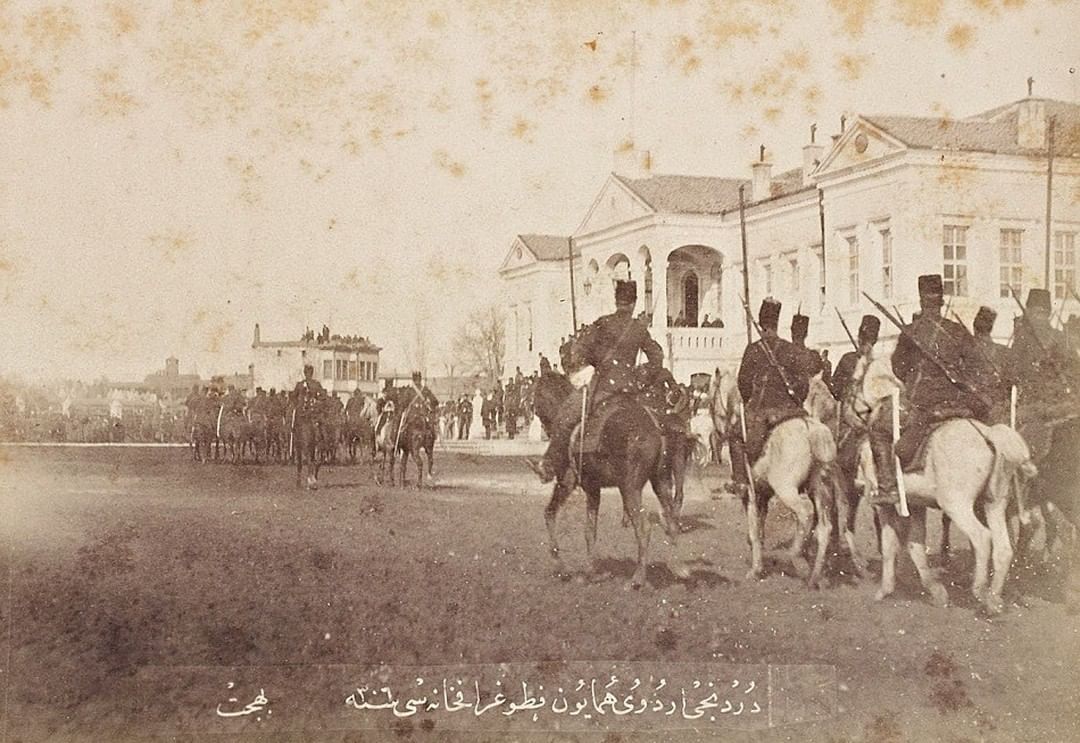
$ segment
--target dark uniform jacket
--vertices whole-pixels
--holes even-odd
[[[798,372],[800,379],[800,385],[805,384],[808,391],[809,389],[809,380],[822,371],[824,367],[821,356],[816,352],[801,345],[792,343],[795,349],[799,360]]]
[[[750,344],[744,352],[737,378],[738,389],[750,412],[801,410],[801,406],[807,397],[809,376],[805,375],[805,362],[799,350],[794,344],[782,339],[772,332],[766,331],[764,337]],[[774,358],[779,369],[770,361],[770,355]],[[788,384],[792,390],[789,395]]]
[[[861,354],[856,351],[849,351],[842,356],[828,380],[827,384],[832,395],[837,401],[843,402],[847,400],[850,395],[849,387],[852,383],[856,366]]]
[[[316,379],[305,379],[297,383],[294,389],[294,398],[296,402],[296,418],[313,418],[316,414],[319,403],[325,395],[324,389]]]
[[[905,385],[908,403],[912,408],[933,412],[941,419],[952,417],[970,417],[983,418],[988,412],[989,400],[973,391],[978,386],[976,377],[980,364],[974,339],[965,327],[946,318],[936,317],[931,313],[925,313],[905,328],[899,339],[891,360],[893,372]],[[920,346],[935,359],[927,358]],[[949,380],[950,374],[959,384]],[[940,366],[948,370],[948,375]]]
[[[1080,384],[1076,358],[1068,348],[1064,333],[1044,323],[1018,318],[1015,327],[1012,354],[1014,360],[1016,380],[1021,389],[1022,398],[1028,402],[1058,402],[1065,393],[1067,386],[1074,394]]]
[[[637,378],[634,372],[638,351],[644,352],[650,364],[660,366],[663,362],[663,350],[651,336],[646,326],[627,312],[617,312],[600,317],[580,334],[573,356],[584,365],[592,365],[596,371],[594,388],[598,394],[633,391]]]
[[[1012,351],[1009,347],[993,342],[989,335],[977,335],[974,340],[976,351],[975,383],[992,405],[993,423],[1001,423],[1008,422],[1008,411],[1010,403],[1012,385],[1016,383]]]

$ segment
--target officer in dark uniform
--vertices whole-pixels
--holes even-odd
[[[774,426],[786,420],[804,415],[803,403],[807,397],[809,377],[804,372],[805,362],[798,348],[793,344],[780,338],[777,332],[781,306],[779,301],[769,297],[761,303],[758,322],[762,337],[747,346],[744,352],[737,376],[737,384],[745,406],[747,435],[745,453],[751,463],[758,459],[768,434]]]
[[[309,420],[315,417],[325,393],[324,389],[318,380],[314,379],[314,368],[310,363],[303,366],[304,379],[297,383],[293,391],[296,408],[295,413],[297,419]]]
[[[829,379],[829,389],[835,399],[843,404],[851,399],[854,393],[854,385],[861,384],[862,380],[861,374],[857,379],[855,375],[859,360],[864,358],[863,372],[879,336],[880,321],[875,315],[863,315],[857,335],[857,349],[846,353],[841,358]]]
[[[613,395],[636,391],[639,382],[635,369],[638,352],[644,352],[651,366],[660,367],[663,362],[663,350],[650,335],[646,325],[634,318],[633,313],[637,298],[636,282],[617,281],[615,287],[615,312],[599,318],[577,337],[579,343],[574,352],[583,366],[591,365],[595,371],[589,386],[589,408],[594,410]],[[569,463],[568,443],[573,428],[580,421],[583,390],[575,390],[563,403],[558,412],[551,431],[549,445],[541,463],[529,463],[545,483],[563,474]]]
[[[416,408],[421,408],[425,417],[430,423],[434,423],[435,417],[439,408],[439,401],[427,385],[423,384],[421,372],[415,370],[412,374],[412,384],[410,389],[412,393],[420,398],[420,402],[412,406],[415,412]]]
[[[905,385],[908,413],[894,451],[903,466],[907,466],[936,425],[952,418],[985,419],[989,412],[989,400],[979,391],[976,377],[979,366],[979,354],[972,336],[963,325],[942,316],[943,288],[941,275],[934,274],[919,276],[920,312],[902,332],[891,359],[892,371]],[[874,505],[898,504],[899,499],[892,456],[879,446],[875,448],[874,460],[879,486]]]
[[[808,380],[823,370],[822,359],[818,353],[807,348],[806,343],[809,326],[809,317],[801,314],[795,314],[792,319],[791,330],[791,340],[799,353],[801,369],[800,373],[806,377],[808,386]]]
[[[1011,389],[1015,381],[1014,368],[1011,351],[1008,347],[994,342],[991,335],[997,314],[992,308],[981,306],[973,321],[973,333],[977,352],[977,369],[975,375],[976,384],[989,400],[991,405],[988,422],[992,424],[1008,423],[1010,419],[1010,407]]]
[[[1049,450],[1053,428],[1061,421],[1080,414],[1080,375],[1077,359],[1070,351],[1063,332],[1051,325],[1051,297],[1047,290],[1033,289],[1029,292],[1024,314],[1016,320],[1012,350],[1018,387],[1018,429],[1031,449],[1034,461],[1038,462]]]

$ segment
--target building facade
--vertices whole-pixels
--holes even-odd
[[[315,377],[329,393],[338,392],[345,399],[357,389],[373,395],[379,388],[379,348],[366,339],[354,336],[330,335],[328,328],[317,337],[307,333],[300,341],[265,341],[261,339],[259,324],[255,324],[252,348],[252,373],[253,385],[264,389],[292,390],[303,377],[303,367],[309,363],[314,367]]]
[[[981,304],[999,312],[994,336],[1007,342],[1018,310],[1011,291],[1023,299],[1030,288],[1049,286],[1062,320],[1078,313],[1076,240],[1080,227],[1080,115],[1079,105],[1030,97],[963,119],[881,116],[852,116],[827,148],[813,141],[803,148],[803,165],[774,175],[764,149],[749,178],[652,175],[646,171],[611,174],[567,244],[573,243],[576,305],[579,324],[613,309],[612,281],[622,278],[638,282],[638,312],[644,312],[676,378],[736,365],[747,342],[742,240],[745,234],[751,312],[770,294],[783,302],[782,336],[797,310],[811,317],[809,343],[838,355],[851,346],[839,317],[854,331],[862,314],[873,311],[863,291],[909,319],[917,306],[916,277],[924,273],[942,273],[950,310],[968,324]],[[565,301],[544,287],[569,284],[569,253],[513,265],[523,239],[516,239],[499,273],[507,288],[507,313],[529,296],[532,338],[548,340],[560,331],[538,326],[549,317],[555,328],[567,327]],[[1054,128],[1053,178],[1050,193],[1050,244],[1047,252],[1048,149],[1051,120]],[[882,336],[887,344],[895,339],[897,330],[883,319]],[[520,354],[523,372],[535,369],[536,359]]]

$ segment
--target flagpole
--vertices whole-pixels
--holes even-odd
[[[568,237],[568,255],[569,265],[570,287],[570,294],[572,318],[572,334],[576,332],[577,328],[576,309],[576,296],[575,289],[573,245],[573,236]]]

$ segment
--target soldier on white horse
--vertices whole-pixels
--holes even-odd
[[[884,598],[895,590],[895,559],[900,542],[905,542],[925,588],[939,605],[947,604],[947,591],[928,566],[925,545],[925,507],[939,507],[971,541],[975,555],[974,594],[992,614],[1001,611],[1001,593],[1012,557],[1005,512],[1017,478],[1035,474],[1025,442],[1009,426],[988,426],[982,420],[990,406],[977,384],[978,357],[973,338],[963,326],[942,317],[942,280],[938,274],[919,277],[920,314],[906,326],[875,301],[879,310],[902,332],[891,360],[892,369],[904,387],[908,414],[893,455],[875,452],[874,461],[879,488],[874,498],[882,524],[882,582],[876,598]],[[869,426],[872,432],[891,427],[893,405],[880,405]],[[911,517],[903,518],[892,506],[901,503],[899,486],[903,486]],[[975,516],[974,504],[982,498],[987,526]],[[993,584],[988,589],[990,557],[994,562]],[[902,482],[895,475],[902,467]]]
[[[796,514],[798,525],[788,556],[795,568],[804,572],[807,566],[802,554],[816,519],[818,548],[809,582],[813,587],[819,579],[831,533],[833,496],[828,465],[835,459],[835,445],[830,431],[819,422],[807,416],[803,407],[813,369],[796,346],[780,338],[777,333],[781,304],[774,299],[766,298],[760,307],[758,324],[759,340],[747,346],[738,373],[739,393],[745,402],[743,479],[748,485],[747,512],[751,557],[750,577],[763,576],[762,550],[764,510],[771,492]],[[814,502],[803,491],[813,493]]]

